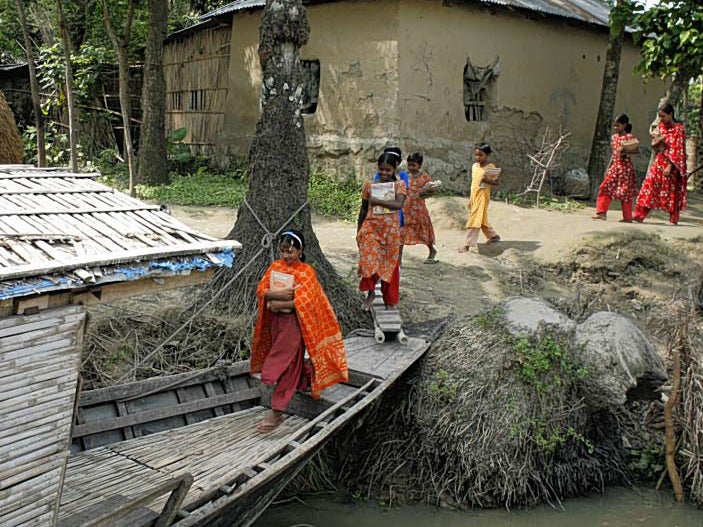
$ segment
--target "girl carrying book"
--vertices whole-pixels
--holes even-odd
[[[501,238],[488,222],[488,207],[490,202],[491,188],[498,184],[497,180],[486,176],[487,169],[494,169],[496,165],[487,162],[492,150],[490,145],[482,142],[474,147],[474,162],[471,168],[471,195],[469,203],[470,214],[466,226],[467,232],[464,245],[457,250],[461,253],[470,252],[478,253],[478,240],[481,230],[487,239],[487,243],[499,242]]]
[[[282,423],[285,410],[296,390],[304,391],[310,388],[312,398],[319,398],[322,390],[336,383],[348,381],[348,372],[344,345],[339,324],[332,307],[317,277],[313,267],[304,262],[305,241],[302,232],[291,229],[281,235],[279,242],[280,259],[273,262],[268,268],[257,287],[258,313],[252,344],[250,364],[250,373],[261,373],[262,382],[274,386],[270,409],[256,428],[260,433],[269,433]],[[310,358],[310,365],[303,360],[306,349]],[[279,281],[287,285],[272,287],[272,282]]]
[[[375,295],[375,285],[380,279],[382,293],[386,306],[395,306],[399,301],[399,261],[401,238],[399,212],[403,207],[406,195],[405,183],[396,179],[396,172],[400,159],[395,153],[385,152],[378,159],[379,182],[366,181],[362,191],[362,202],[357,231],[357,244],[359,248],[359,258],[358,273],[360,277],[359,289],[368,293],[362,307],[366,311],[370,311]],[[386,187],[390,187],[390,192],[383,196]]]
[[[433,180],[426,172],[421,171],[424,156],[416,152],[407,157],[407,161],[409,176],[409,185],[407,191],[407,196],[402,210],[405,218],[402,234],[403,245],[426,245],[429,250],[429,254],[424,264],[433,264],[439,262],[435,259],[437,252],[434,246],[435,236],[428,209],[425,203],[425,199],[435,194],[436,188],[427,185]]]
[[[632,223],[633,198],[637,193],[634,167],[630,155],[623,151],[623,142],[637,140],[631,132],[632,126],[627,115],[621,114],[615,120],[613,125],[615,132],[612,136],[611,143],[612,157],[603,181],[599,188],[596,205],[596,215],[591,218],[595,220],[606,220],[609,207],[612,200],[620,200],[622,211],[622,223]]]

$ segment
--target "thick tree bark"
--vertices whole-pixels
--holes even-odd
[[[111,22],[106,0],[102,0],[102,5],[104,22],[118,60],[118,74],[119,96],[124,132],[125,156],[127,160],[129,176],[129,194],[135,197],[136,162],[131,133],[131,105],[129,89],[129,69],[128,52],[134,12],[134,0],[129,0],[127,14],[124,26],[124,33],[122,37],[118,36]]]
[[[254,256],[261,250],[266,233],[255,217],[258,217],[269,233],[281,232],[282,228],[298,228],[304,233],[306,244],[304,251],[307,262],[313,265],[344,329],[348,330],[358,326],[363,319],[359,299],[337,274],[322,252],[312,226],[309,206],[294,214],[307,201],[309,172],[303,117],[300,111],[303,91],[299,49],[308,39],[309,27],[306,12],[300,0],[267,0],[261,24],[259,54],[263,69],[262,114],[256,128],[256,134],[249,153],[250,174],[246,200],[254,214],[244,204],[239,210],[236,222],[228,237],[240,241],[244,248],[238,259],[234,269],[223,271],[213,283],[213,289],[219,289]],[[251,316],[256,313],[256,285],[273,257],[278,257],[275,239],[268,240],[273,246],[265,249],[237,280],[226,296],[226,302],[232,314]]]
[[[168,182],[168,169],[165,130],[165,110],[166,98],[165,81],[163,69],[163,56],[164,40],[167,34],[168,8],[168,0],[149,0],[149,29],[146,46],[143,79],[142,104],[142,121],[138,159],[138,181],[153,184],[163,184]]]
[[[617,28],[611,20],[611,26],[608,45],[606,53],[602,86],[598,113],[589,160],[588,170],[590,185],[590,193],[593,200],[596,196],[610,157],[610,138],[619,77],[620,61],[624,36],[623,28]]]
[[[45,144],[44,119],[41,107],[40,89],[37,78],[34,57],[33,44],[30,35],[23,0],[15,0],[15,2],[22,31],[28,66],[31,94],[37,138],[37,163],[38,167],[47,167]]]
[[[79,135],[78,132],[78,110],[75,103],[74,96],[74,90],[73,73],[71,59],[71,54],[72,48],[63,12],[62,0],[56,0],[57,9],[59,20],[59,27],[61,39],[65,60],[66,103],[68,111],[69,127],[70,155],[70,167],[73,172],[78,172],[78,164],[77,151]]]

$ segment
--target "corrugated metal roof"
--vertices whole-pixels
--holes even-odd
[[[549,15],[572,19],[598,25],[608,25],[609,8],[602,2],[598,0],[466,0],[466,3],[480,2],[487,4],[494,4],[509,8],[521,9],[543,13]],[[205,20],[239,11],[260,8],[265,6],[265,0],[236,0],[202,16],[201,20]],[[303,1],[307,4],[312,2]]]
[[[231,266],[235,251],[242,247],[238,242],[231,240],[222,241],[192,230],[155,205],[146,204],[96,181],[97,174],[76,174],[60,169],[39,169],[17,166],[0,165],[0,299],[60,289],[68,289],[107,282],[116,282],[175,275],[214,267]]]
[[[28,63],[26,62],[21,62],[23,63],[12,64],[8,64],[0,65],[0,71],[10,72],[11,71],[20,70],[26,68]]]

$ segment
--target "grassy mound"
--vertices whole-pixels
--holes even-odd
[[[553,501],[601,488],[608,482],[622,481],[627,463],[621,455],[618,421],[613,414],[591,414],[584,402],[578,386],[587,380],[588,372],[580,366],[577,351],[571,348],[569,336],[548,333],[532,338],[517,338],[501,330],[501,313],[493,311],[454,325],[434,345],[424,360],[408,396],[404,398],[390,418],[376,420],[363,435],[364,439],[354,450],[359,452],[353,462],[347,461],[349,484],[370,495],[380,495],[393,502],[401,498],[459,507],[513,507]]]

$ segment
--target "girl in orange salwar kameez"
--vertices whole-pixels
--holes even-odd
[[[464,245],[457,250],[461,253],[470,252],[478,252],[478,243],[479,233],[483,232],[487,239],[487,243],[494,243],[500,241],[500,237],[488,222],[488,208],[490,201],[492,187],[498,183],[488,180],[484,175],[487,168],[496,168],[492,163],[488,163],[488,159],[492,151],[490,146],[486,142],[475,146],[474,157],[475,161],[471,169],[471,195],[469,205],[470,214],[465,228],[468,229]]]
[[[686,206],[687,178],[685,144],[685,130],[683,125],[675,120],[673,106],[667,103],[659,109],[658,114],[660,120],[657,131],[659,135],[663,140],[663,149],[657,153],[638,195],[635,213],[633,220],[642,223],[652,209],[661,209],[669,212],[670,222],[673,226],[679,223],[680,213]]]
[[[362,191],[362,204],[356,238],[359,249],[359,258],[358,273],[360,277],[359,289],[368,293],[362,308],[366,311],[370,310],[375,296],[375,284],[381,279],[381,288],[385,304],[390,307],[399,303],[399,262],[401,239],[399,212],[403,206],[406,195],[405,183],[396,179],[396,170],[400,159],[392,153],[385,152],[378,158],[378,171],[381,183],[394,182],[395,196],[393,200],[376,198],[371,195],[371,181],[366,182]]]
[[[348,375],[345,350],[340,327],[332,307],[317,278],[314,268],[304,262],[304,234],[294,229],[281,234],[279,248],[282,258],[273,262],[269,267],[257,287],[258,315],[252,345],[250,364],[251,373],[261,373],[262,382],[274,386],[271,402],[271,409],[257,427],[259,432],[268,433],[277,427],[283,420],[282,414],[297,390],[304,391],[310,387],[312,398],[319,398],[322,390],[336,383],[348,381]],[[275,290],[271,288],[271,276],[274,271],[292,276],[293,286]],[[305,349],[310,357],[310,365],[304,362]]]
[[[596,205],[596,214],[592,219],[601,220],[606,220],[608,210],[612,200],[621,200],[623,221],[621,222],[630,223],[632,219],[633,198],[637,193],[634,167],[630,155],[621,153],[623,141],[636,139],[631,132],[632,128],[627,115],[621,114],[615,120],[614,125],[615,133],[611,139],[612,157],[603,181],[599,188]]]
[[[402,230],[403,245],[426,245],[430,252],[424,263],[436,263],[435,235],[428,210],[424,200],[435,193],[434,189],[425,186],[433,180],[427,173],[421,171],[423,156],[419,153],[413,153],[407,159],[409,175],[409,185],[407,191],[407,196],[403,207],[404,223]]]

